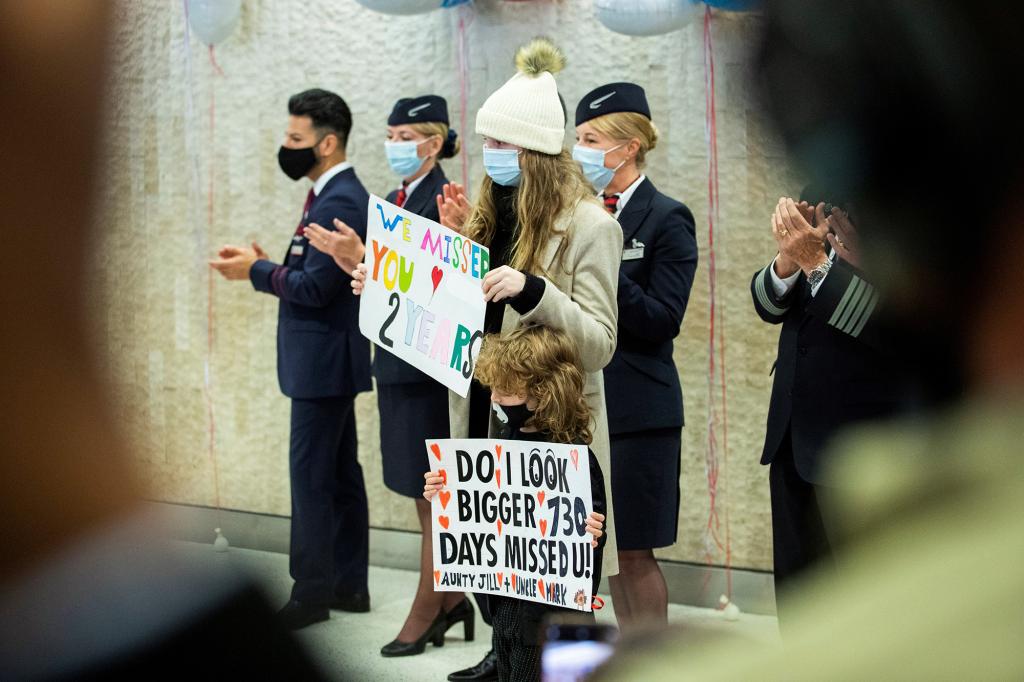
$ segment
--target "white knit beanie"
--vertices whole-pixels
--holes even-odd
[[[546,39],[535,39],[517,51],[515,60],[518,72],[488,98],[477,113],[475,133],[503,142],[548,154],[557,154],[562,151],[565,132],[565,117],[553,75],[564,67],[565,59],[561,51]]]

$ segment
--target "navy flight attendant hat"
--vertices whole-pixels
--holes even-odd
[[[419,97],[398,99],[386,123],[390,126],[420,123],[442,123],[448,126],[449,120],[446,99],[436,95],[424,95]]]
[[[650,110],[643,88],[637,84],[625,82],[618,82],[600,86],[586,94],[579,103],[576,111],[575,122],[576,126],[587,121],[607,114],[619,112],[636,112],[651,120]]]

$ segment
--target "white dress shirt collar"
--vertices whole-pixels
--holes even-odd
[[[620,193],[617,205],[617,209],[613,216],[617,219],[626,205],[641,183],[647,178],[642,172],[637,179],[633,183]],[[605,196],[604,192],[600,192],[599,197],[603,198]]]
[[[430,173],[429,172],[412,181],[405,187],[406,199],[407,203],[410,196],[411,197],[413,193],[416,189],[422,182]],[[402,185],[399,185],[400,190]]]

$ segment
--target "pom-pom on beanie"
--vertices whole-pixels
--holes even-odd
[[[554,76],[565,66],[565,58],[562,52],[547,39],[538,38],[519,48],[515,58],[517,73],[487,99],[477,113],[475,133],[500,141],[547,154],[558,154],[563,148],[565,129],[565,113],[558,94]]]

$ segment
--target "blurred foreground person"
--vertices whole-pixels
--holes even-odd
[[[832,513],[846,533],[837,557],[838,579],[807,581],[782,647],[766,651],[725,642],[699,651],[671,648],[632,662],[623,657],[602,679],[696,679],[705,680],[1024,679],[1024,584],[1018,567],[1024,558],[1024,461],[1021,447],[1024,419],[1024,272],[1018,264],[1024,244],[1024,146],[1019,114],[1005,96],[1024,68],[1024,48],[1003,4],[994,2],[876,2],[851,5],[785,0],[766,5],[766,33],[757,69],[771,112],[797,161],[817,180],[841,184],[839,191],[857,204],[865,267],[885,289],[885,314],[901,340],[900,359],[916,376],[916,389],[928,412],[898,425],[860,429],[838,442],[831,480],[839,483]]]
[[[224,679],[240,677],[322,679],[301,650],[274,621],[272,612],[250,585],[225,573],[214,575],[185,564],[155,541],[160,529],[143,512],[139,489],[130,476],[126,445],[118,439],[115,419],[98,373],[83,313],[91,198],[96,143],[108,12],[106,3],[49,1],[0,4],[0,69],[10,85],[0,92],[0,120],[4,129],[18,132],[6,141],[0,193],[0,247],[6,255],[38,253],[41,233],[53,216],[59,216],[62,258],[10,258],[0,272],[0,303],[9,322],[0,336],[0,374],[8,400],[0,411],[0,514],[5,527],[0,544],[0,679]]]

